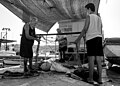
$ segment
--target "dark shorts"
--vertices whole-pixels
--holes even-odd
[[[98,37],[94,38],[90,40],[89,39],[86,43],[87,51],[87,55],[90,56],[103,56],[103,50],[102,41],[102,37]]]
[[[67,46],[65,46],[62,48],[59,47],[59,52],[63,51],[64,53],[67,49]]]

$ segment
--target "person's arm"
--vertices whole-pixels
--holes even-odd
[[[30,37],[29,30],[29,24],[28,23],[24,25],[26,26],[24,26],[26,38],[30,40],[34,40],[38,41],[39,39],[35,37],[31,36]]]
[[[84,27],[82,31],[78,37],[75,41],[75,43],[78,43],[81,39],[86,33],[89,27],[90,21],[90,16],[87,16]]]
[[[58,39],[58,35],[57,34],[55,41],[60,41]]]

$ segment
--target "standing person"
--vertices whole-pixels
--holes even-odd
[[[26,23],[25,24],[23,28],[21,40],[20,49],[20,56],[23,57],[24,57],[24,75],[28,75],[31,74],[32,69],[33,71],[32,66],[33,52],[32,47],[34,43],[34,40],[39,41],[41,41],[36,37],[35,32],[35,27],[37,23],[38,19],[35,17],[30,17],[30,22]],[[29,62],[29,66],[28,68],[27,62]]]
[[[65,62],[65,53],[67,49],[67,39],[65,35],[57,35],[56,40],[54,41],[58,41],[59,45],[59,49],[60,57],[59,62]],[[57,32],[59,34],[63,33],[62,32],[58,27]]]
[[[94,61],[98,62],[97,63],[97,68],[99,77],[98,79],[98,83],[101,84],[102,84],[102,70],[101,59],[103,56],[102,40],[102,23],[101,18],[97,15],[95,13],[95,7],[93,3],[89,3],[85,6],[87,13],[87,15],[84,27],[81,33],[78,38],[78,39],[75,40],[76,44],[83,36],[86,36],[86,41],[87,53],[88,57],[89,69],[89,78],[87,79],[89,83],[94,83],[93,77],[94,65]]]

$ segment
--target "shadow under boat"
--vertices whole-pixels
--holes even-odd
[[[22,64],[22,62],[18,61],[9,60],[5,59],[7,60],[3,60],[3,65],[8,65],[13,66]]]

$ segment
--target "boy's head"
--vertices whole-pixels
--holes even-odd
[[[61,33],[61,29],[59,27],[57,30],[58,33]]]
[[[89,9],[93,12],[95,12],[95,5],[92,3],[88,3],[85,7],[88,11]]]

